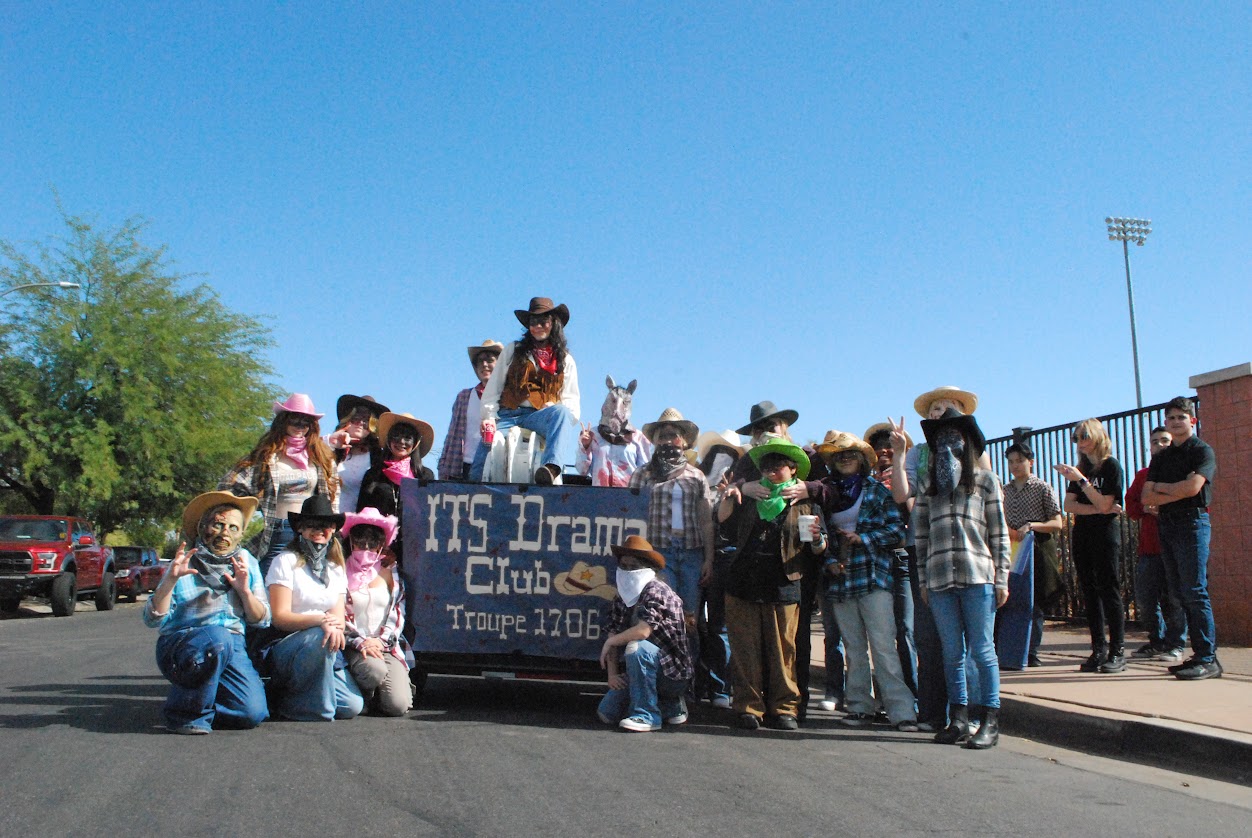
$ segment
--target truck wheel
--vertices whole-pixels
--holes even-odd
[[[77,595],[77,583],[76,574],[72,572],[65,572],[56,577],[53,581],[49,593],[49,598],[53,615],[60,617],[72,616],[75,610]]]
[[[112,571],[105,571],[102,576],[101,584],[95,595],[95,606],[98,611],[108,611],[113,609],[117,599],[117,593],[115,575]]]
[[[5,598],[0,600],[0,613],[13,613],[19,610],[21,599],[19,598]]]

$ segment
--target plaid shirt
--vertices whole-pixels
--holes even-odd
[[[692,464],[686,463],[678,472],[676,477],[660,483],[654,483],[650,467],[646,464],[635,471],[630,480],[629,488],[649,489],[648,522],[648,540],[661,551],[670,546],[673,535],[672,516],[672,503],[674,486],[682,486],[683,547],[687,549],[704,547],[704,523],[711,520],[712,510],[712,493],[703,473]]]
[[[346,597],[345,624],[345,636],[349,645],[360,652],[367,637],[376,637],[381,641],[386,652],[401,661],[411,669],[415,661],[410,645],[402,634],[405,618],[405,586],[399,573],[392,572],[393,583],[384,621],[373,635],[363,635],[355,622],[351,590]]]
[[[1039,477],[1031,475],[1020,489],[1013,480],[1004,486],[1004,510],[1006,522],[1010,528],[1016,530],[1031,522],[1049,522],[1062,512],[1054,489]]]
[[[609,636],[618,634],[639,622],[645,623],[652,629],[648,640],[661,649],[660,666],[662,674],[674,680],[681,681],[691,678],[694,673],[688,642],[681,598],[667,585],[658,578],[645,586],[635,606],[629,608],[619,596],[614,598],[607,628]],[[616,649],[621,672],[624,672],[624,646]]]
[[[471,387],[460,391],[454,400],[451,419],[437,468],[439,480],[461,480],[464,457],[464,447],[467,431],[467,410],[470,398],[475,388]]]
[[[208,626],[221,626],[236,634],[244,633],[245,613],[238,594],[233,589],[224,597],[215,597],[198,575],[186,575],[177,580],[172,591],[169,609],[165,614],[159,616],[153,613],[154,598],[149,598],[142,612],[144,623],[151,628],[158,628],[163,636],[187,629]],[[245,550],[240,553],[248,562],[249,590],[265,605],[265,613],[261,621],[248,624],[259,629],[270,626],[271,616],[267,593],[257,560]]]
[[[842,557],[846,569],[841,576],[825,575],[826,590],[838,602],[860,598],[877,588],[889,591],[893,589],[894,548],[904,540],[905,528],[899,508],[892,498],[890,491],[883,483],[872,477],[867,477],[863,485],[856,527],[862,543],[849,545],[846,557],[837,552],[838,534],[829,536],[831,544],[824,561],[826,567],[836,566]],[[829,483],[820,482],[815,495],[827,516],[827,530],[833,533],[827,508],[835,493]]]
[[[1010,541],[1004,515],[1001,485],[993,473],[980,467],[976,469],[973,494],[968,494],[959,487],[948,497],[927,494],[929,479],[927,474],[922,477],[911,521],[914,527],[918,561],[916,567],[920,587],[938,590],[982,584],[994,584],[996,588],[1007,589],[1010,559]]]
[[[277,455],[272,455],[269,465],[263,468],[256,465],[233,469],[218,483],[218,491],[228,491],[238,497],[254,496],[259,499],[259,510],[264,518],[264,528],[246,547],[255,556],[265,556],[276,531],[286,519],[285,515],[279,513],[279,486],[272,478],[273,468],[277,461]],[[330,497],[337,511],[337,497],[331,494],[325,474],[317,466],[313,466],[317,472],[317,486],[315,492]],[[265,485],[259,485],[264,478]]]

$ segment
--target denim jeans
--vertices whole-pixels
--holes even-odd
[[[730,698],[729,668],[730,650],[725,618],[725,576],[734,557],[732,552],[728,554],[720,553],[715,557],[712,577],[704,592],[703,629],[701,636],[701,670],[707,681],[708,690],[711,698]]]
[[[844,700],[846,693],[845,662],[845,648],[840,628],[833,609],[823,594],[821,607],[824,633],[824,657],[826,673],[826,681],[824,687],[824,697],[836,701]]]
[[[704,557],[704,548],[684,548],[681,542],[668,544],[657,544],[654,548],[666,556],[666,567],[657,574],[682,600],[684,613],[694,614],[698,606],[700,594],[700,578]]]
[[[363,696],[346,668],[338,665],[340,654],[327,651],[322,645],[324,634],[320,626],[316,626],[289,634],[270,649],[269,658],[277,714],[294,721],[327,721],[353,718],[363,710]]]
[[[1171,650],[1183,648],[1187,636],[1186,615],[1176,588],[1168,583],[1164,561],[1161,555],[1140,555],[1136,566],[1135,583],[1136,605],[1140,623],[1146,626],[1150,642],[1157,648]]]
[[[175,728],[189,726],[207,730],[212,727],[251,728],[266,720],[269,716],[263,685],[246,652],[244,637],[219,626],[206,626],[182,630],[159,638],[156,647],[157,664],[163,675],[172,683],[163,711],[168,727]]]
[[[875,712],[875,687],[892,724],[916,720],[915,697],[903,680],[896,648],[896,628],[892,592],[877,588],[862,596],[839,602],[827,593],[824,603],[836,617],[847,653],[847,710],[856,713],[871,714]],[[873,662],[873,673],[871,677],[871,655]]]
[[[284,551],[289,543],[294,537],[295,533],[288,519],[283,519],[280,524],[274,531],[270,542],[264,554],[257,558],[263,582],[273,560]]]
[[[1210,523],[1208,512],[1195,510],[1190,512],[1159,515],[1159,529],[1163,558],[1169,586],[1177,592],[1184,610],[1194,656],[1201,664],[1216,661],[1216,638],[1215,625],[1207,585],[1207,562],[1209,557]]]
[[[497,415],[496,434],[504,434],[516,426],[538,433],[544,440],[544,449],[538,462],[531,464],[536,469],[542,465],[552,464],[563,469],[564,465],[573,462],[578,438],[581,428],[573,413],[562,403],[537,410],[529,405],[515,409],[501,409]],[[491,446],[479,445],[470,473],[470,479],[476,482],[481,481],[486,460]]]
[[[947,726],[947,684],[941,640],[931,608],[921,597],[919,582],[916,574],[911,574],[910,585],[913,594],[914,610],[914,636],[917,652],[918,720],[941,728]]]
[[[980,695],[978,703],[982,706],[998,708],[1000,704],[998,661],[993,640],[996,591],[991,583],[929,591],[929,603],[942,643],[949,701],[955,705],[968,705],[970,701],[966,679],[966,658],[971,656],[977,666]]]
[[[683,696],[687,682],[671,679],[660,671],[660,648],[648,640],[629,642],[624,649],[626,689],[610,689],[599,705],[599,713],[615,724],[625,718],[638,718],[659,726],[664,719],[674,718],[685,711]]]
[[[893,572],[893,603],[896,628],[896,644],[903,680],[915,697],[918,691],[916,670],[917,666],[917,652],[914,640],[914,603],[910,581],[911,572],[910,555],[897,556]]]

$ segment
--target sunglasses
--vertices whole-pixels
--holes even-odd
[[[286,421],[288,425],[299,427],[312,427],[314,420],[310,417],[304,415],[292,414],[288,416]]]
[[[1090,437],[1088,433],[1084,431],[1080,431],[1075,433],[1071,437],[1071,441],[1075,443],[1082,441],[1087,441]]]

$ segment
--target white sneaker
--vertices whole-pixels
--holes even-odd
[[[674,716],[664,719],[664,724],[675,725],[680,725],[686,723],[688,720],[688,714],[685,709]]]
[[[1175,663],[1182,662],[1184,653],[1182,648],[1176,648],[1175,649],[1159,651],[1151,657],[1156,661],[1165,661]]]
[[[717,708],[728,709],[733,705],[729,696],[715,696],[712,700],[712,706]]]
[[[644,719],[637,717],[630,717],[619,722],[619,727],[630,732],[650,732],[662,729],[660,724],[654,725]]]
[[[829,712],[833,712],[836,708],[836,701],[833,699],[822,699],[817,704],[818,709]]]

